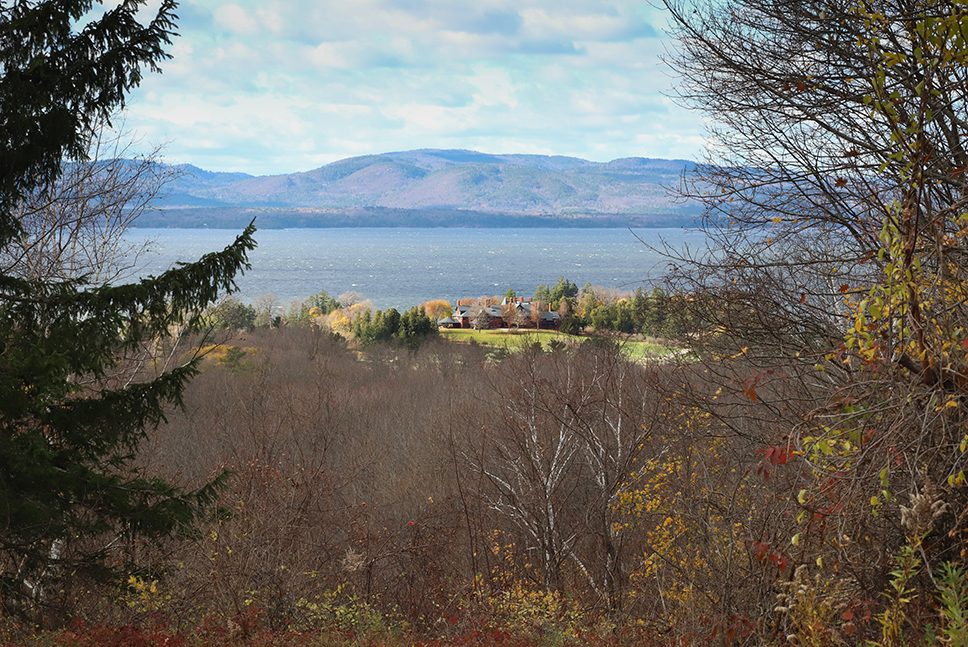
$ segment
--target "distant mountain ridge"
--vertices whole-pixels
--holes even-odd
[[[424,149],[347,158],[307,172],[256,177],[240,173],[213,173],[186,164],[178,168],[184,174],[170,186],[171,192],[160,207],[183,226],[198,218],[222,222],[232,210],[245,213],[262,212],[262,226],[346,226],[354,214],[368,214],[393,226],[490,226],[480,218],[462,219],[462,214],[499,215],[502,223],[526,216],[521,226],[610,226],[627,221],[638,226],[666,226],[681,219],[691,221],[699,212],[698,205],[676,201],[669,192],[696,164],[682,160],[627,158],[601,163],[571,157],[483,153],[467,150]],[[140,226],[166,226],[150,218]],[[412,224],[421,219],[435,224]]]

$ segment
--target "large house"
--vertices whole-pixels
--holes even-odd
[[[505,298],[500,305],[482,306],[458,301],[451,316],[440,321],[441,326],[453,328],[474,328],[474,320],[479,316],[482,308],[487,319],[484,328],[493,329],[514,327],[523,328],[533,328],[557,330],[560,324],[561,318],[559,314],[553,311],[541,312],[536,325],[531,315],[533,300],[529,298],[518,297],[510,300]],[[509,304],[520,312],[511,322],[505,321],[504,314]]]

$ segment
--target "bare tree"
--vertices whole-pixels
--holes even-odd
[[[546,302],[536,299],[531,302],[530,311],[528,315],[531,323],[536,329],[539,328],[543,313],[548,312],[548,306]]]
[[[5,248],[0,259],[0,268],[5,274],[36,281],[60,281],[84,277],[92,285],[103,285],[129,276],[137,267],[139,255],[147,250],[148,244],[129,241],[124,235],[141,214],[151,209],[164,192],[166,185],[177,177],[178,171],[159,163],[159,148],[142,155],[134,153],[133,144],[125,132],[113,129],[103,122],[90,136],[87,143],[87,161],[65,162],[64,173],[53,186],[31,193],[18,207],[18,217],[23,227],[22,235]]]
[[[519,308],[517,303],[510,302],[502,305],[500,310],[502,319],[504,320],[506,326],[510,328],[518,323],[518,314]]]
[[[479,305],[474,308],[471,322],[474,329],[478,330],[482,330],[490,327],[490,316],[486,306],[481,306]]]
[[[544,354],[535,345],[508,358],[490,375],[494,412],[470,444],[466,455],[474,469],[485,476],[491,487],[484,495],[489,505],[520,528],[537,563],[542,584],[549,590],[564,590],[569,573],[577,575],[616,626],[625,623],[630,564],[630,540],[635,533],[619,520],[624,513],[618,500],[640,480],[649,478],[649,460],[662,454],[660,443],[653,441],[659,399],[652,396],[643,368],[627,360],[617,345],[608,344]]]
[[[960,65],[947,66],[941,74],[923,69],[913,56],[902,56],[917,47],[915,24],[919,18],[949,14],[953,6],[945,1],[916,5],[903,0],[877,1],[869,9],[882,18],[866,21],[855,2],[733,1],[723,4],[668,0],[680,46],[668,59],[683,81],[677,86],[681,101],[706,113],[712,123],[709,156],[683,188],[690,198],[701,201],[706,209],[703,225],[716,252],[684,259],[681,286],[692,293],[719,286],[729,307],[717,300],[703,314],[712,324],[745,331],[740,347],[756,341],[755,351],[782,358],[808,347],[826,352],[832,337],[838,344],[844,325],[844,296],[881,274],[882,262],[878,257],[884,220],[909,191],[911,172],[897,154],[905,145],[897,124],[909,124],[926,110],[933,116],[918,126],[930,161],[924,168],[917,201],[930,214],[964,202],[964,169],[968,164],[964,141],[968,71]],[[903,55],[890,64],[872,40],[876,32],[886,48]],[[895,116],[873,108],[873,102],[889,100],[897,109]],[[885,98],[877,97],[881,72],[887,72]],[[924,105],[922,79],[931,84],[932,98]],[[939,223],[922,220],[925,232]]]
[[[55,182],[36,189],[24,197],[16,207],[22,231],[0,251],[0,273],[34,282],[52,283],[81,280],[93,286],[107,285],[129,278],[139,270],[139,258],[150,251],[151,241],[138,241],[127,235],[139,216],[155,207],[180,172],[160,162],[160,147],[144,153],[136,152],[137,142],[122,128],[115,128],[102,119],[88,135],[86,142],[86,160],[64,161],[62,174]],[[141,349],[118,359],[111,373],[117,384],[126,384],[153,359],[156,369],[169,366],[178,343],[156,339],[145,340]]]
[[[260,328],[271,327],[274,325],[280,305],[277,297],[271,293],[266,293],[257,296],[253,303],[253,307],[256,312],[256,318],[255,325]]]
[[[348,309],[355,305],[364,301],[363,295],[355,291],[347,291],[339,295],[338,300],[341,308]]]
[[[694,297],[679,302],[715,333],[696,338],[709,374],[731,393],[729,409],[713,403],[705,393],[702,404],[737,436],[750,439],[775,460],[793,450],[800,475],[789,511],[836,529],[837,542],[808,521],[797,541],[813,541],[804,562],[830,557],[874,600],[887,584],[892,554],[911,539],[900,506],[963,471],[965,457],[959,448],[962,405],[968,400],[965,357],[947,350],[961,344],[968,325],[964,214],[967,207],[968,68],[962,27],[967,17],[959,3],[882,0],[861,3],[730,0],[725,3],[666,0],[680,47],[669,58],[681,78],[680,100],[703,111],[712,123],[709,156],[683,185],[683,195],[700,201],[706,209],[701,225],[711,240],[709,252],[689,256],[674,253],[673,286]],[[959,550],[950,539],[964,530],[961,518],[941,517],[926,559],[956,557]],[[956,487],[937,500],[963,511],[966,498]]]
[[[493,379],[492,388],[500,408],[493,412],[493,420],[487,423],[467,456],[472,466],[486,477],[492,486],[492,494],[488,499],[490,506],[506,516],[526,534],[529,545],[535,552],[542,584],[549,590],[561,590],[563,585],[562,568],[577,539],[576,527],[561,520],[570,502],[574,483],[569,477],[570,467],[580,448],[574,431],[566,421],[557,421],[541,407],[548,389],[546,367],[540,360],[540,352],[531,348],[514,357],[507,359]]]

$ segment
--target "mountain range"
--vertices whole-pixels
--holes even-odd
[[[187,164],[175,167],[179,174],[157,212],[143,215],[137,224],[142,227],[240,227],[257,215],[259,227],[358,227],[362,226],[555,227],[675,226],[692,223],[700,211],[697,204],[677,201],[670,192],[696,165],[684,160],[626,158],[600,163],[572,157],[482,153],[473,151],[426,149],[347,158],[307,172],[257,177],[241,173],[213,173]]]

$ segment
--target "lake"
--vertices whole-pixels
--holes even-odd
[[[681,229],[493,229],[346,229],[263,230],[256,233],[259,246],[250,256],[252,269],[239,279],[238,299],[248,303],[267,293],[274,294],[282,305],[324,290],[335,297],[347,291],[358,291],[378,309],[394,307],[401,311],[430,299],[454,300],[485,295],[503,295],[511,287],[521,296],[531,296],[537,284],[554,284],[560,275],[581,287],[586,283],[627,290],[650,285],[661,277],[667,262],[642,242],[659,246],[662,239],[676,246],[702,247],[704,235]],[[177,261],[190,261],[230,243],[238,232],[226,230],[182,229],[131,229],[126,236],[132,240],[152,239],[154,252],[143,258],[143,275],[160,273]]]

